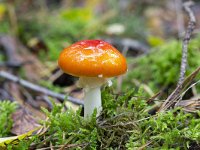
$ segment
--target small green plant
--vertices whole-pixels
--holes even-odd
[[[13,122],[11,116],[11,115],[16,109],[16,105],[17,107],[16,103],[13,103],[9,101],[3,101],[1,102],[0,103],[0,137],[4,137],[9,135],[10,133],[10,131],[12,127]]]
[[[54,103],[54,108],[52,112],[48,112],[45,108],[44,111],[47,115],[49,119],[45,124],[49,126],[49,130],[46,135],[50,135],[50,139],[52,144],[55,145],[60,145],[65,144],[65,145],[73,143],[74,144],[80,145],[84,145],[84,147],[88,147],[91,149],[96,149],[97,135],[96,116],[96,112],[93,113],[93,115],[90,120],[86,120],[82,117],[80,115],[81,109],[80,109],[76,112],[70,109],[66,111],[63,110],[63,106],[61,105],[55,105]]]

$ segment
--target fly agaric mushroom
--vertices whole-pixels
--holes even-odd
[[[83,88],[85,93],[84,104],[84,118],[91,116],[95,108],[97,109],[97,114],[99,114],[102,109],[101,96],[100,88],[103,84],[107,82],[109,78],[123,74],[127,71],[127,66],[125,57],[115,48],[108,43],[104,41],[100,40],[84,40],[76,43],[64,49],[61,53],[59,57],[58,64],[61,69],[66,73],[70,74],[74,76],[80,77],[78,82],[79,86]]]

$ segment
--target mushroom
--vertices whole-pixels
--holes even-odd
[[[90,117],[96,107],[97,110],[97,115],[99,115],[102,108],[101,97],[101,93],[100,89],[103,84],[110,80],[109,78],[123,74],[127,71],[127,66],[125,57],[115,48],[108,43],[104,41],[100,40],[84,40],[75,43],[68,47],[63,50],[60,54],[58,61],[59,66],[64,72],[74,76],[79,77],[78,85],[83,88],[85,93],[84,104],[84,118]]]

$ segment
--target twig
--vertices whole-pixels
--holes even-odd
[[[138,148],[138,150],[143,150],[144,149],[154,141],[148,141],[147,143]]]
[[[64,145],[64,149],[70,149],[71,148],[72,149],[78,147],[83,147],[88,145],[90,143],[81,143],[79,144],[73,144],[63,145],[53,146],[41,148],[35,149],[38,150],[48,150],[52,148],[55,148],[60,150]]]
[[[149,104],[155,100],[157,99],[157,97],[161,95],[161,91],[158,92],[152,96],[146,101],[147,103],[148,104]]]
[[[27,91],[28,90],[23,87],[20,89],[23,90],[23,96],[27,97],[26,98],[25,101],[30,104],[33,108],[38,109],[40,109],[40,105],[35,101],[34,100],[30,93]]]
[[[183,41],[182,50],[182,57],[181,64],[180,75],[178,83],[178,86],[182,84],[184,80],[187,64],[187,58],[188,48],[188,44],[191,38],[192,33],[195,27],[196,21],[196,19],[193,12],[190,7],[194,4],[193,3],[192,1],[188,1],[183,4],[183,6],[185,10],[188,14],[189,16],[189,20],[190,18],[188,25]]]
[[[188,44],[191,38],[192,33],[195,27],[196,21],[196,19],[193,12],[190,7],[194,4],[193,1],[188,1],[184,3],[183,4],[184,10],[188,13],[189,19],[189,21],[185,35],[183,39],[182,50],[182,55],[180,71],[180,75],[178,83],[176,89],[170,94],[166,100],[162,105],[159,110],[159,111],[163,111],[170,107],[173,104],[177,97],[177,95],[179,95],[182,89],[182,86],[184,81],[185,75],[187,64],[187,58],[188,48]]]
[[[200,83],[200,80],[198,80],[198,81],[190,85],[185,91],[180,94],[179,99],[183,99],[182,98],[188,90],[195,86],[196,85]]]
[[[176,88],[165,101],[162,105],[159,110],[160,111],[158,112],[163,111],[170,107],[172,103],[173,103],[179,98],[179,94],[176,93],[179,93],[178,90],[182,91],[181,90],[184,84],[185,88],[186,87],[190,84],[200,71],[200,67],[199,66],[196,70],[185,79],[181,86],[181,89],[180,86],[177,86]]]
[[[80,147],[84,147],[90,144],[88,143],[81,143],[79,144],[66,144],[62,146],[59,150],[74,149],[72,148]]]
[[[32,83],[25,80],[21,79],[16,76],[13,75],[9,73],[4,71],[0,71],[0,77],[4,78],[19,84],[30,89],[44,94],[49,96],[57,98],[62,102],[65,100],[67,100],[71,102],[79,105],[83,105],[83,101],[80,100],[72,97],[70,96],[66,96],[66,95],[54,92],[45,88]]]

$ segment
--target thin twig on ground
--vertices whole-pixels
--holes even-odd
[[[188,1],[183,4],[185,10],[188,14],[189,16],[189,20],[190,18],[188,25],[185,35],[183,39],[182,50],[182,58],[181,62],[180,75],[178,83],[178,85],[181,85],[183,83],[185,75],[187,65],[187,61],[188,45],[191,38],[192,33],[195,27],[196,21],[196,19],[192,10],[190,7],[194,4],[193,3],[192,1]]]
[[[200,71],[200,67],[198,67],[195,71],[186,78],[182,84],[182,85],[178,86],[176,88],[171,94],[165,101],[162,105],[159,110],[160,111],[158,112],[163,111],[170,107],[171,105],[171,104],[175,103],[180,96],[181,95],[179,94],[181,93],[176,91],[180,90],[181,92],[182,87],[183,88],[183,84],[185,88],[186,87],[190,85],[193,80],[197,75]],[[173,95],[173,100],[172,98]],[[181,86],[181,88],[179,87]],[[178,93],[179,93],[178,95],[177,93]]]
[[[174,100],[175,102],[178,94],[179,95],[182,89],[182,86],[184,81],[187,64],[187,61],[188,45],[191,38],[192,33],[195,27],[196,21],[196,17],[195,19],[194,13],[191,8],[192,5],[194,4],[193,1],[188,1],[184,3],[183,2],[183,7],[186,12],[187,13],[189,17],[189,21],[185,35],[183,39],[182,46],[182,57],[181,61],[180,74],[178,83],[176,88],[168,97],[162,105],[159,110],[159,111],[163,111],[165,110],[174,104]]]
[[[11,81],[19,84],[25,87],[40,93],[44,93],[43,94],[59,99],[62,103],[65,100],[67,100],[71,102],[79,105],[83,105],[83,101],[80,100],[70,96],[66,96],[66,95],[54,92],[38,85],[32,83],[25,80],[21,79],[14,75],[4,71],[0,71],[0,77],[3,78],[4,78]]]

